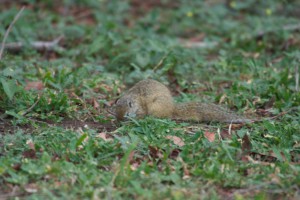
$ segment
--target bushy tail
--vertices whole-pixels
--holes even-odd
[[[224,108],[214,104],[203,103],[197,102],[189,102],[191,103],[186,103],[176,104],[175,107],[173,114],[173,118],[176,119],[187,121],[212,122],[210,121],[233,123],[245,123],[253,121],[249,119],[247,119],[236,114],[235,113]]]

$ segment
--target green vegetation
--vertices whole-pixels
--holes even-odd
[[[300,199],[300,106],[299,77],[300,67],[299,2],[291,0],[277,1],[261,1],[255,0],[239,1],[161,0],[147,1],[127,0],[45,1],[25,0],[26,6],[7,36],[6,46],[19,41],[24,45],[19,49],[7,46],[0,61],[0,198],[51,199],[275,199]],[[252,124],[232,125],[213,123],[208,124],[181,122],[150,117],[118,123],[107,109],[126,87],[146,78],[153,78],[169,86],[177,101],[200,101],[220,104],[247,116],[262,118],[278,116],[271,120],[263,120]],[[2,1],[0,11],[0,40],[2,41],[7,29],[22,6],[14,1]],[[38,41],[48,42],[52,48],[37,49],[32,45]]]

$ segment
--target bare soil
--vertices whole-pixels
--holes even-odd
[[[41,122],[41,128],[42,126],[49,127],[62,127],[66,129],[76,130],[80,128],[86,128],[93,129],[99,132],[107,131],[109,132],[114,130],[117,128],[116,125],[111,122],[103,123],[91,121],[82,121],[70,119],[66,119],[61,122],[58,123],[49,121]],[[31,133],[35,129],[32,125],[28,124],[24,125],[12,125],[11,120],[5,119],[4,120],[0,120],[0,134],[12,134],[21,129],[25,133]]]

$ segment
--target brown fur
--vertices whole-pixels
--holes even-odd
[[[122,120],[126,117],[136,117],[140,118],[145,116],[150,115],[161,118],[169,118],[190,121],[208,122],[212,121],[234,123],[241,123],[251,121],[240,116],[217,105],[198,102],[193,102],[177,104],[174,103],[172,96],[169,90],[166,86],[159,82],[151,79],[147,79],[141,81],[136,84],[130,89],[116,102],[115,109],[115,113],[118,120]]]

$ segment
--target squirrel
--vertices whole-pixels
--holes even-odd
[[[142,118],[145,116],[149,115],[160,118],[169,118],[177,120],[190,121],[205,122],[209,122],[213,121],[217,122],[234,123],[245,123],[253,121],[242,117],[215,104],[197,102],[179,103],[178,104],[174,102],[170,90],[163,84],[157,81],[151,79],[147,79],[141,81],[137,83],[115,102],[114,111],[115,115],[118,120],[123,120],[127,117],[136,118]]]

